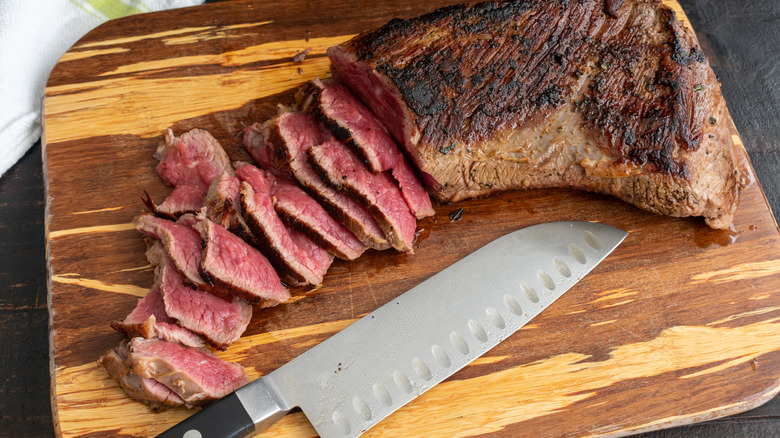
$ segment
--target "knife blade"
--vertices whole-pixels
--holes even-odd
[[[527,323],[568,290],[603,260],[628,235],[625,231],[606,225],[587,222],[553,222],[528,227],[508,234],[491,242],[357,321],[345,329],[269,374],[246,385],[161,434],[161,438],[243,437],[264,430],[295,407],[300,407],[322,438],[349,438],[358,436],[390,414],[485,353]]]

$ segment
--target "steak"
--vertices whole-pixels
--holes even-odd
[[[154,156],[160,160],[157,169],[158,174],[165,183],[175,188],[160,205],[156,205],[149,197],[144,201],[151,211],[166,218],[175,218],[186,213],[193,213],[199,211],[203,204],[207,191],[213,180],[223,173],[233,174],[229,157],[217,140],[206,130],[194,129],[185,133],[179,137],[175,137],[171,129],[167,129],[165,136],[165,143],[159,146]]]
[[[212,286],[201,278],[199,271],[201,259],[201,236],[187,222],[191,220],[191,215],[184,215],[180,220],[185,223],[177,223],[147,214],[135,217],[133,223],[137,230],[150,238],[160,240],[166,252],[173,262],[178,270],[184,277],[186,282],[206,290],[211,290]]]
[[[277,167],[288,170],[308,193],[320,203],[332,217],[343,224],[368,247],[378,250],[383,250],[390,247],[380,227],[368,210],[347,194],[336,190],[325,182],[310,165],[306,153],[309,147],[322,143],[330,134],[310,115],[302,113],[286,112],[260,126],[255,124],[245,130],[244,139],[244,146],[253,158],[263,166],[272,166],[268,162],[270,157],[275,157],[274,161]]]
[[[351,89],[383,122],[420,171],[424,183],[439,201],[455,201],[507,189],[567,187],[612,195],[651,212],[680,217],[702,216],[712,228],[726,228],[731,224],[741,190],[736,148],[728,131],[726,106],[717,80],[691,30],[684,27],[670,8],[657,1],[584,0],[575,2],[506,1],[450,6],[410,20],[393,20],[375,31],[367,32],[328,50],[333,76]]]
[[[266,180],[271,183],[269,189],[275,210],[280,217],[290,228],[300,231],[320,246],[341,259],[352,260],[358,257],[365,251],[366,247],[354,234],[328,214],[323,207],[297,184],[285,176],[265,171]],[[242,169],[248,164],[236,163],[236,169],[239,174],[245,171],[249,173],[260,170],[250,165],[250,169]]]
[[[146,397],[151,398],[149,392],[132,385],[133,393],[127,390],[120,379],[138,382],[133,376],[158,382],[174,393],[189,407],[206,404],[223,397],[247,383],[248,379],[241,364],[228,362],[218,358],[205,349],[186,347],[179,344],[155,339],[145,339],[138,337],[122,342],[119,346],[103,355],[98,362],[107,369],[111,376],[120,380],[120,384],[131,397],[139,398]],[[158,395],[168,394],[159,390]],[[171,398],[174,405],[178,400]],[[144,385],[152,386],[157,390],[156,385]]]
[[[286,282],[299,285],[307,284],[316,285],[320,284],[333,259],[325,250],[312,242],[304,235],[286,226],[275,211],[270,193],[274,177],[253,166],[245,165],[238,168],[239,178],[243,181],[241,186],[242,204],[246,219],[262,250]]]
[[[254,244],[254,236],[246,223],[241,210],[240,191],[240,181],[236,176],[225,173],[218,178],[214,180],[208,190],[206,198],[204,202],[205,214],[207,218],[221,225],[250,244]]]
[[[158,282],[152,288],[143,298],[139,299],[138,303],[134,310],[122,321],[115,321],[111,324],[112,328],[125,334],[130,338],[139,336],[148,339],[155,338],[172,342],[178,342],[184,345],[194,347],[201,347],[205,345],[205,339],[196,333],[178,325],[177,320],[167,314]]]
[[[115,379],[130,398],[148,404],[153,411],[158,412],[168,407],[177,407],[185,405],[185,401],[176,393],[161,383],[153,379],[142,377],[132,372],[132,368],[125,363],[129,355],[129,351],[127,347],[127,341],[122,341],[119,347],[108,351],[98,359],[98,364],[104,367],[110,376]]]
[[[234,296],[230,302],[209,293],[195,289],[184,284],[183,279],[170,259],[165,253],[158,241],[147,250],[147,257],[156,267],[157,282],[164,305],[164,311],[169,317],[174,318],[182,327],[205,336],[209,343],[216,348],[223,350],[239,338],[246,329],[250,321],[252,313],[252,307],[244,300]]]
[[[395,182],[387,172],[376,174],[371,173],[351,150],[339,141],[334,138],[322,144],[310,147],[308,153],[311,163],[333,186],[346,191],[366,205],[382,229],[388,241],[395,249],[412,253],[416,227],[416,220]]]
[[[323,122],[339,140],[350,146],[373,173],[377,173],[390,170],[394,178],[398,183],[404,198],[418,220],[434,214],[429,195],[414,174],[413,170],[396,146],[395,142],[382,124],[371,111],[358,101],[346,87],[331,81],[322,81],[316,79],[309,85],[310,95],[304,105]]]
[[[213,293],[231,301],[235,295],[252,302],[258,302],[265,307],[272,306],[290,299],[290,294],[282,285],[278,275],[265,256],[252,246],[220,225],[200,216],[194,226],[203,242],[202,258],[200,264],[200,273],[213,287]]]

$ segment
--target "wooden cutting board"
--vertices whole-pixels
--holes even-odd
[[[773,397],[780,388],[780,235],[759,184],[753,181],[744,192],[732,230],[712,231],[698,219],[675,219],[653,215],[608,197],[566,190],[519,191],[437,207],[435,217],[421,221],[414,255],[373,251],[352,262],[335,261],[321,288],[296,292],[291,303],[257,311],[244,337],[218,356],[242,363],[252,379],[268,373],[470,252],[505,233],[537,223],[560,220],[593,220],[629,230],[627,240],[598,268],[530,324],[454,376],[369,430],[367,436],[419,437],[486,436],[506,437],[621,435],[710,419],[750,409]],[[195,127],[211,130],[234,159],[247,159],[238,137],[244,126],[273,115],[276,104],[289,102],[296,87],[328,70],[324,49],[397,16],[408,17],[432,10],[448,1],[294,1],[238,1],[132,17],[107,23],[89,34],[64,56],[54,70],[46,89],[44,151],[48,185],[47,234],[50,268],[52,398],[57,434],[67,437],[154,436],[192,413],[180,408],[157,414],[129,399],[95,362],[99,355],[122,339],[108,324],[125,316],[152,284],[154,274],[144,257],[145,242],[129,221],[143,210],[140,200],[146,190],[157,201],[170,191],[155,174],[153,152],[169,126],[178,134]],[[317,435],[302,413],[290,414],[262,436],[309,437]],[[448,213],[463,207],[462,221],[451,222]],[[292,57],[311,48],[302,63]]]

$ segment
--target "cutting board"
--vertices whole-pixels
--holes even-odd
[[[257,309],[245,336],[218,356],[244,365],[251,379],[268,373],[489,241],[513,230],[546,221],[583,220],[600,222],[628,230],[628,238],[607,260],[538,318],[482,357],[368,431],[369,437],[516,437],[620,435],[711,419],[750,409],[773,397],[780,388],[780,235],[761,188],[754,180],[744,191],[732,230],[712,231],[699,219],[677,219],[654,215],[606,196],[561,189],[513,192],[436,207],[436,216],[421,221],[414,254],[371,251],[353,262],[335,261],[321,287],[294,291],[292,302],[269,309]],[[129,222],[144,210],[140,200],[146,190],[158,202],[170,191],[155,174],[153,152],[169,126],[178,134],[195,127],[211,130],[235,160],[249,159],[239,144],[241,128],[272,116],[278,103],[289,103],[296,88],[317,75],[327,76],[326,48],[396,16],[411,17],[431,10],[447,1],[236,1],[120,19],[95,29],[61,58],[46,87],[44,153],[48,187],[47,237],[50,284],[52,403],[57,434],[64,437],[154,436],[193,412],[179,408],[156,414],[128,398],[95,362],[100,354],[118,344],[122,337],[108,326],[112,320],[126,316],[153,283],[153,272],[144,257],[145,243]],[[289,415],[262,435],[268,437],[311,437],[317,435],[300,410]],[[462,207],[462,220],[452,222],[448,214]],[[310,49],[304,60],[297,62],[292,57]],[[731,121],[734,142],[741,143]],[[681,14],[678,3],[668,2]]]

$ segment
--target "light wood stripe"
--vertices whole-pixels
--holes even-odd
[[[72,61],[94,57],[98,56],[116,54],[129,52],[131,49],[123,48],[110,48],[108,49],[89,50],[81,51],[71,51],[67,52],[60,58],[60,62],[65,62]]]
[[[94,233],[104,233],[117,232],[131,230],[135,230],[135,227],[130,223],[123,224],[103,225],[98,226],[84,227],[60,230],[52,231],[49,232],[49,239],[54,239],[59,237],[77,234]]]
[[[318,76],[325,77],[329,67],[328,58],[320,57],[305,61],[302,65],[294,62],[277,64],[256,70],[239,71],[223,75],[209,75],[149,80],[134,78],[122,78],[49,88],[46,109],[48,143],[71,141],[95,136],[122,135],[131,132],[143,137],[157,136],[178,121],[239,107],[250,101],[273,95],[300,86]],[[148,113],[148,107],[170,107],[171,100],[181,103],[165,112]],[[114,123],[117,117],[124,119],[122,124]],[[105,117],[106,112],[113,114],[113,118]],[[303,68],[303,74],[299,74],[298,68]]]
[[[51,278],[52,282],[81,286],[86,288],[109,292],[125,294],[140,297],[145,296],[149,289],[139,287],[134,285],[122,284],[116,284],[108,283],[98,280],[84,278],[80,278],[79,274],[67,273],[68,274],[53,275]]]
[[[249,23],[216,27],[213,27],[206,31],[201,32],[197,34],[179,37],[167,38],[163,38],[162,41],[165,45],[170,45],[189,44],[203,42],[215,39],[237,38],[241,36],[232,37],[225,34],[225,31],[230,30],[263,26],[273,23],[273,21],[263,21],[261,22]]]
[[[116,211],[121,209],[124,207],[107,207],[101,209],[82,211],[69,213],[69,215],[77,215],[88,214],[104,212],[111,211]]]
[[[770,260],[766,261],[740,264],[729,268],[697,274],[691,277],[693,284],[700,283],[727,283],[741,280],[745,280],[780,274],[780,260]]]

